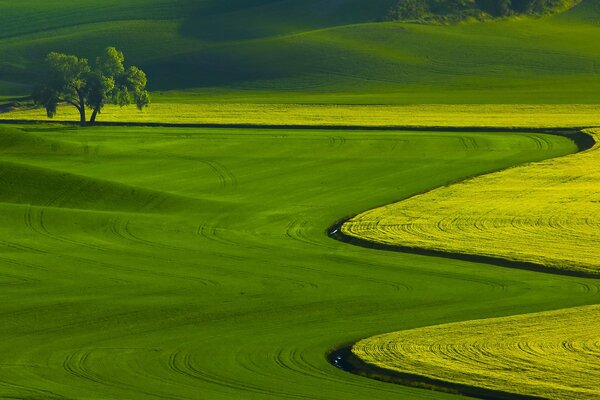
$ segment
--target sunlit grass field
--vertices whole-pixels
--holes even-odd
[[[375,132],[354,131],[100,127],[82,128],[38,125],[0,129],[0,316],[0,398],[39,399],[233,399],[312,399],[329,400],[354,398],[451,400],[457,397],[377,382],[340,371],[328,363],[325,354],[334,347],[386,331],[596,303],[599,281],[503,269],[475,263],[375,251],[352,246],[328,238],[326,228],[341,217],[468,176],[521,163],[575,152],[575,145],[563,137],[513,133]]]
[[[563,14],[540,17],[513,17],[491,21],[428,25],[382,21],[395,0],[193,0],[0,0],[0,112],[16,102],[23,104],[43,71],[43,60],[51,50],[94,59],[108,45],[124,51],[127,65],[134,64],[147,72],[153,103],[146,111],[107,106],[97,120],[116,125],[81,128],[60,121],[78,121],[75,109],[62,107],[51,125],[42,110],[21,108],[0,116],[0,398],[28,400],[91,399],[326,400],[382,399],[458,400],[463,397],[374,381],[336,369],[325,357],[332,350],[384,332],[446,333],[454,335],[462,327],[483,332],[486,339],[460,347],[481,355],[493,342],[512,357],[495,356],[487,365],[545,370],[549,375],[519,376],[523,393],[543,393],[556,398],[597,397],[596,373],[585,375],[575,367],[581,356],[598,355],[594,330],[597,307],[479,322],[462,322],[598,304],[599,280],[503,268],[482,263],[367,249],[332,240],[326,232],[338,220],[470,177],[531,162],[541,162],[434,191],[401,204],[403,220],[388,231],[375,220],[355,222],[347,233],[392,235],[391,243],[411,237],[413,246],[530,261],[562,269],[599,274],[594,246],[600,238],[598,150],[574,155],[578,146],[566,137],[531,132],[531,128],[600,127],[600,0],[587,0]],[[463,366],[476,370],[481,359],[465,361],[462,352],[440,372],[440,379],[454,380]],[[494,370],[490,382],[478,382],[474,372],[467,384],[506,387],[514,372]],[[572,360],[573,367],[560,387],[555,373],[559,353]],[[500,339],[510,323],[524,335],[507,342]],[[208,124],[216,127],[149,127],[142,124]],[[463,338],[438,336],[443,345]],[[422,132],[398,130],[403,126],[423,127]],[[572,347],[556,348],[562,338]],[[450,133],[432,128],[454,127]],[[580,336],[570,334],[581,324]]]
[[[193,104],[158,102],[141,112],[132,107],[107,106],[98,119],[99,122],[120,122],[186,124],[224,124],[336,126],[366,126],[370,127],[401,126],[430,127],[491,127],[540,128],[600,126],[600,105],[422,105],[409,105],[399,106],[303,104],[271,104],[201,103]],[[0,114],[0,120],[16,120],[49,121],[43,109],[24,109]],[[61,107],[54,120],[78,122],[79,116],[75,107]]]
[[[600,176],[596,167],[600,161],[600,151],[596,147],[583,153],[532,164],[477,178],[431,191],[394,204],[368,211],[353,218],[344,225],[343,231],[352,236],[383,243],[453,252],[491,256],[518,261],[525,261],[557,269],[600,274],[600,252],[597,245],[600,235]]]
[[[382,335],[363,340],[353,346],[353,352],[366,362],[388,369],[476,387],[545,399],[579,400],[600,398],[598,383],[600,379],[600,342],[597,337],[600,326],[600,306],[595,305],[556,311],[435,326]]]

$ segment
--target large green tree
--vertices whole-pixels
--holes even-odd
[[[147,80],[146,74],[136,66],[124,67],[124,54],[113,47],[108,47],[96,60],[95,65],[90,65],[87,59],[55,52],[49,53],[46,59],[44,75],[42,80],[34,89],[32,97],[35,103],[44,107],[49,118],[54,118],[59,104],[68,104],[74,106],[79,112],[81,125],[90,125],[95,123],[97,116],[106,104],[116,104],[122,106],[134,104],[141,110],[149,104],[150,100],[148,91],[146,90]],[[91,118],[87,121],[86,114],[87,109],[91,110]]]

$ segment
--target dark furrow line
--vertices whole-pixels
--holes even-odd
[[[540,133],[551,134],[569,137],[572,135],[577,136],[585,129],[591,128],[586,126],[576,127],[571,126],[565,127],[539,128],[521,127],[469,126],[425,126],[403,125],[383,125],[379,126],[363,125],[348,125],[270,124],[237,123],[233,124],[205,123],[171,123],[149,122],[97,122],[92,126],[117,127],[162,127],[185,128],[211,128],[234,129],[262,129],[285,130],[325,130],[338,131],[342,130],[349,131],[357,130],[374,131],[397,131],[436,132],[489,132],[500,133],[504,132],[519,133]],[[80,122],[72,121],[50,120],[0,120],[0,124],[7,125],[57,125],[80,126]],[[579,139],[573,139],[577,143]]]
[[[532,262],[511,260],[499,257],[438,250],[392,244],[381,243],[360,238],[343,233],[342,226],[355,216],[348,216],[334,223],[326,232],[329,237],[353,245],[371,249],[391,251],[435,257],[440,257],[478,263],[482,263],[511,268],[576,277],[593,278],[600,278],[600,273],[581,271],[575,271],[550,267]],[[591,149],[596,143],[595,138],[581,130],[575,132],[559,131],[550,132],[538,132],[563,136],[573,141],[579,149],[575,154]],[[466,177],[440,185],[398,200],[392,203],[401,202],[437,189],[467,181],[480,176],[496,173],[515,166],[513,166]],[[385,204],[373,208],[379,208]]]
[[[340,229],[351,217],[347,217],[337,222],[327,230],[327,235],[332,238],[342,242],[369,249],[390,251],[450,259],[478,263],[488,264],[507,268],[518,269],[551,274],[582,278],[600,278],[600,273],[562,269],[532,262],[511,260],[499,257],[463,253],[429,249],[391,244],[381,243],[367,240],[344,234]]]
[[[417,374],[403,373],[379,367],[365,362],[353,353],[351,344],[332,351],[326,355],[328,362],[338,368],[350,373],[376,380],[413,387],[489,400],[549,400],[542,397],[515,394],[498,390],[488,389],[431,378]],[[338,221],[327,229],[326,233],[330,238],[353,245],[370,249],[391,251],[472,262],[489,264],[503,267],[576,277],[595,278],[600,278],[600,273],[565,270],[531,262],[522,262],[498,257],[478,255],[380,243],[348,235],[342,232],[342,226],[353,217],[347,217]],[[579,149],[575,154],[591,149],[596,145],[596,140],[582,129],[575,131],[567,129],[547,130],[532,130],[538,133],[545,133],[563,136],[573,141]],[[410,196],[399,201],[403,201],[421,194],[426,193],[441,187],[466,181],[476,177],[499,172],[508,168],[503,168],[498,170],[467,177]],[[520,132],[527,133],[526,129]]]
[[[334,366],[347,372],[379,381],[445,393],[465,396],[487,400],[550,400],[543,397],[516,394],[503,391],[483,388],[462,384],[449,382],[416,374],[404,373],[386,369],[369,364],[362,360],[352,352],[352,344],[333,351],[327,354],[327,360]]]

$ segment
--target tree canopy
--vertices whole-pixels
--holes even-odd
[[[94,124],[98,115],[106,104],[115,104],[121,106],[134,104],[141,110],[150,104],[149,92],[146,90],[147,80],[146,74],[140,69],[134,66],[124,67],[124,56],[122,52],[113,47],[108,47],[96,60],[94,65],[90,65],[87,59],[65,54],[54,52],[49,53],[45,62],[45,68],[42,80],[34,89],[32,96],[35,103],[44,107],[50,119],[56,115],[58,104],[68,104],[74,106],[79,112],[81,125]],[[86,109],[92,110],[89,122],[86,116]]]
[[[390,10],[390,19],[409,20],[432,18],[447,18],[458,19],[469,16],[484,17],[503,17],[516,14],[542,14],[559,10],[564,9],[578,2],[578,0],[398,0],[395,6]]]

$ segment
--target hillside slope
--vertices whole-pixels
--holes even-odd
[[[378,21],[394,1],[349,0],[309,1],[239,0],[225,4],[211,0],[201,2],[166,0],[106,2],[99,6],[97,2],[68,0],[55,7],[38,0],[25,0],[17,4],[0,0],[0,95],[26,94],[35,74],[35,68],[49,51],[56,50],[92,57],[109,44],[122,48],[131,62],[138,64],[148,72],[152,90],[192,93],[206,101],[250,96],[258,101],[266,97],[284,102],[302,102],[307,96],[320,102],[338,102],[340,94],[348,103],[596,103],[600,85],[597,74],[600,63],[600,49],[595,45],[600,39],[600,0],[587,0],[563,14],[544,18],[522,17],[482,23],[466,23],[450,25],[425,25]]]
[[[0,399],[200,400],[349,400],[359,399],[464,400],[455,396],[376,382],[349,374],[330,365],[324,355],[331,347],[382,332],[465,320],[583,305],[598,301],[598,282],[487,267],[481,264],[372,251],[332,240],[323,233],[336,218],[462,177],[523,162],[573,152],[573,143],[555,135],[544,149],[536,145],[537,134],[291,130],[100,127],[85,129],[39,125],[8,131],[0,125],[0,176],[15,182],[20,174],[32,185],[5,185],[1,178],[0,213]],[[183,200],[199,199],[194,205]]]

